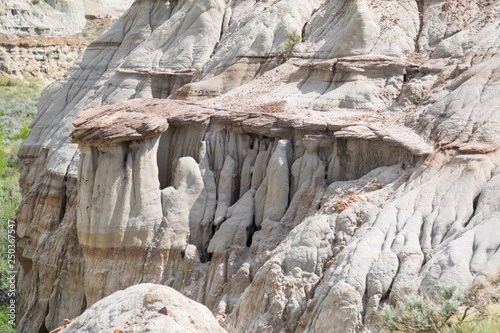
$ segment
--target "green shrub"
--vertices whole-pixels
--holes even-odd
[[[4,134],[2,142],[5,143],[11,140],[17,140],[18,138],[14,137],[24,126],[32,120],[37,110],[37,101],[42,89],[42,85],[37,82],[28,83],[17,80],[1,78],[0,81],[0,129]]]
[[[463,298],[463,292],[456,286],[442,286],[438,295],[436,301],[434,302],[421,296],[407,295],[397,305],[395,309],[386,305],[382,311],[382,320],[383,326],[391,331],[400,332],[441,332],[444,327],[448,325],[448,321],[452,316],[456,314]]]
[[[285,51],[287,51],[293,48],[296,44],[300,43],[302,39],[300,35],[291,33],[287,33],[286,35],[289,39],[289,41],[285,42]]]
[[[8,87],[12,87],[17,86],[20,81],[14,79],[1,77],[0,80],[0,86]]]
[[[8,312],[7,308],[5,305],[1,305],[3,306],[0,306],[0,333],[15,333],[16,331],[14,327],[8,323],[11,319],[7,316]]]
[[[30,130],[28,126],[29,126],[29,121],[26,120],[23,126],[13,137],[14,140],[20,140],[25,141],[27,138],[29,134]]]
[[[455,333],[485,333],[500,332],[500,306],[491,304],[487,308],[487,312],[486,316],[475,314],[469,316],[462,321],[455,324]]]
[[[442,286],[436,296],[432,299],[420,296],[408,295],[398,302],[395,308],[385,305],[381,313],[382,325],[384,329],[393,332],[447,332],[451,333],[480,332],[500,332],[500,308],[497,303],[500,298],[498,282],[490,282],[485,280],[481,283],[477,283],[465,293],[457,286]]]
[[[287,33],[286,36],[287,36],[289,40],[284,44],[284,49],[281,53],[279,57],[278,62],[281,64],[285,62],[290,56],[293,51],[294,47],[302,41],[302,39],[300,35],[293,33]]]

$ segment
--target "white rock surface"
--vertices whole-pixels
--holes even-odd
[[[311,21],[306,25],[306,41],[311,44],[305,52],[319,58],[326,59],[360,54],[401,55],[406,55],[414,51],[414,41],[417,36],[419,24],[417,2],[411,0],[389,1],[374,0],[370,1],[356,0],[352,1],[344,0],[343,1],[327,2],[315,13]]]
[[[107,17],[105,16],[117,17],[121,16],[131,5],[135,0],[83,0],[84,7],[86,16]]]
[[[222,224],[220,228],[211,239],[208,251],[212,253],[216,252],[221,253],[225,251],[230,246],[237,246],[243,248],[247,246],[248,230],[252,225],[254,216],[254,203],[255,190],[251,189],[244,194],[240,200],[228,209],[227,220]]]
[[[0,34],[10,36],[23,36],[23,37],[36,35],[47,36],[66,36],[73,35],[81,31],[87,23],[86,16],[97,17],[105,17],[107,16],[118,17],[124,13],[132,4],[133,0],[46,0],[39,1],[24,0],[3,0],[0,4]]]
[[[237,172],[238,166],[236,161],[229,155],[224,161],[224,165],[221,171],[220,175],[218,193],[218,203],[214,221],[217,226],[226,219],[227,213],[228,208],[231,206],[233,194],[237,185],[236,182]]]
[[[132,332],[136,331],[147,332],[171,332],[175,333],[188,332],[205,332],[209,333],[224,332],[208,309],[204,306],[187,298],[175,290],[166,286],[151,284],[138,284],[116,293],[103,299],[88,309],[61,332],[67,333],[72,332],[85,332],[92,333],[114,331],[118,330]]]

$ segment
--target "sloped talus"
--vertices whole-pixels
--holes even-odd
[[[366,302],[375,310],[381,298],[399,299],[404,294],[415,292],[423,285],[434,286],[445,283],[455,283],[462,284],[471,282],[473,276],[469,270],[467,256],[462,255],[465,249],[456,247],[453,240],[468,230],[468,223],[474,212],[474,199],[479,194],[490,178],[495,166],[488,157],[456,156],[442,160],[439,165],[431,165],[417,169],[414,176],[394,194],[394,200],[378,213],[377,217],[365,231],[362,236],[351,242],[337,259],[337,264],[326,272],[325,283],[319,285],[305,317],[307,323],[305,331],[322,331],[330,327],[340,330],[358,330],[362,323],[370,323],[372,311],[368,311],[363,319],[361,315]],[[450,267],[440,267],[434,264],[440,256],[449,256],[455,263]],[[374,279],[373,276],[383,260],[392,267],[392,273],[386,272]],[[393,281],[389,294],[387,282],[383,283],[380,279],[386,277]],[[382,282],[385,287],[375,287]],[[357,266],[356,270],[346,269]],[[485,270],[487,266],[482,266],[481,271]],[[420,284],[414,283],[420,279]]]

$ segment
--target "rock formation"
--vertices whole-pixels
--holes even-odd
[[[65,76],[44,90],[30,136],[20,150],[21,182],[24,198],[17,214],[20,330],[27,332],[55,328],[115,292],[143,282],[169,286],[193,300],[204,304],[226,329],[241,332],[357,332],[377,323],[379,307],[412,292],[430,291],[440,285],[454,283],[466,286],[482,275],[495,276],[500,273],[498,219],[499,128],[498,89],[500,4],[491,1],[447,2],[433,0],[363,1],[359,0],[331,1],[166,1],[136,0],[130,9],[87,49]],[[303,41],[285,50],[287,33],[300,35]]]

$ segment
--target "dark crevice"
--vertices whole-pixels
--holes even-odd
[[[406,66],[405,71],[405,72],[403,75],[403,82],[406,83],[408,82],[416,76],[419,72],[419,66],[413,65]],[[404,86],[403,87],[404,89]]]
[[[45,320],[43,320],[40,327],[38,331],[38,333],[49,333],[49,331],[46,327],[45,322]],[[49,312],[49,308],[47,305],[47,308],[43,317],[44,319],[48,316]]]
[[[212,229],[210,240],[211,239],[212,239],[215,234],[217,230],[217,227],[216,226],[212,224],[211,230]]]
[[[258,228],[255,224],[255,222],[253,222],[252,225],[248,226],[246,229],[247,235],[247,239],[246,246],[249,247],[251,246],[253,238],[254,233],[258,230]]]
[[[480,198],[480,194],[479,194],[474,198],[473,203],[473,216],[475,215],[478,204],[479,198]]]
[[[212,253],[207,253],[203,254],[201,251],[198,251],[200,258],[200,262],[203,264],[211,261]]]
[[[39,330],[38,333],[49,333],[48,329],[46,328],[45,323],[42,323],[42,325]]]
[[[64,181],[63,179],[64,185],[65,185],[63,190],[61,204],[61,208],[59,218],[60,223],[63,219],[65,215],[66,210],[67,196],[66,191],[67,177],[64,177]]]
[[[87,304],[86,295],[84,294],[83,302],[82,303],[82,307],[80,313],[83,313],[87,308]]]
[[[72,163],[74,162],[76,154],[75,153],[72,160],[66,170],[66,173],[63,179],[63,184],[64,186],[62,191],[61,208],[59,218],[59,222],[62,222],[66,212],[67,198],[67,192],[68,176],[69,170]]]
[[[418,52],[422,51],[419,48],[418,44],[419,38],[423,28],[423,24],[424,6],[424,0],[416,0],[417,7],[418,11],[419,19],[419,27],[415,41],[415,50]]]
[[[473,203],[473,211],[470,217],[466,223],[464,224],[464,228],[468,226],[470,222],[474,217],[476,214],[476,212],[480,196],[480,194],[479,194],[474,198]]]

